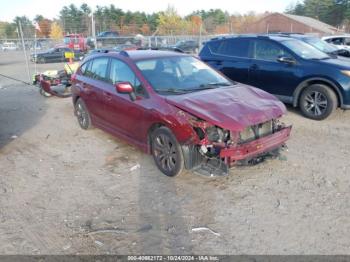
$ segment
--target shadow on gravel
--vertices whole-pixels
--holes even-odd
[[[141,173],[139,183],[139,198],[140,216],[139,220],[143,222],[144,226],[139,231],[138,237],[141,244],[141,253],[146,254],[157,254],[161,253],[165,254],[180,255],[192,253],[192,244],[188,229],[189,225],[186,224],[182,208],[181,197],[177,194],[176,178],[167,177],[158,170],[152,160],[151,166],[150,161],[151,156],[145,157],[140,160],[140,166]]]
[[[2,79],[0,79],[0,149],[1,149],[10,142],[15,140],[27,131],[27,130],[36,125],[40,118],[44,115],[46,108],[44,99],[40,95],[36,87],[28,86],[20,84],[14,84],[2,85]]]

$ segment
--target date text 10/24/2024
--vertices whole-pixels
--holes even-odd
[[[149,255],[145,256],[139,255],[141,256],[128,256],[127,259],[129,261],[217,261],[220,259],[216,256],[200,255],[194,256],[188,255],[190,256],[186,256],[166,255],[157,255],[153,256]]]

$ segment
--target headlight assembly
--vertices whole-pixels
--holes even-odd
[[[348,76],[346,77],[350,77],[350,70],[341,70],[341,72],[342,74]]]

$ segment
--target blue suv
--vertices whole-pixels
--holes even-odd
[[[214,38],[206,42],[199,55],[201,59],[233,80],[239,82],[255,86],[273,94],[284,102],[300,108],[302,112],[306,117],[317,120],[325,119],[338,107],[345,109],[350,109],[350,62],[338,59],[319,50],[300,40],[285,36],[257,35],[240,35],[227,37]]]

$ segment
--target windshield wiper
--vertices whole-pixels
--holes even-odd
[[[175,94],[184,94],[188,92],[190,92],[193,90],[177,89],[173,88],[169,88],[167,89],[155,89],[156,92],[174,93]]]
[[[315,58],[311,58],[311,60],[327,60],[331,58],[332,57],[326,56],[328,57]]]
[[[214,82],[216,83],[212,82],[214,83],[201,84],[198,88],[194,89],[191,90],[196,91],[201,90],[212,89],[217,88],[221,86],[230,86],[234,84],[227,82]]]
[[[214,83],[201,84],[198,88],[188,89],[177,89],[173,88],[163,89],[155,89],[156,92],[162,92],[178,94],[184,94],[186,93],[199,91],[201,90],[212,89],[216,88],[220,86],[230,86],[234,85],[233,83],[225,82],[212,82]]]
[[[231,86],[232,84],[233,83],[225,82],[211,82],[213,83],[209,83],[200,85],[200,87],[208,87],[213,86],[211,87],[222,86]]]

